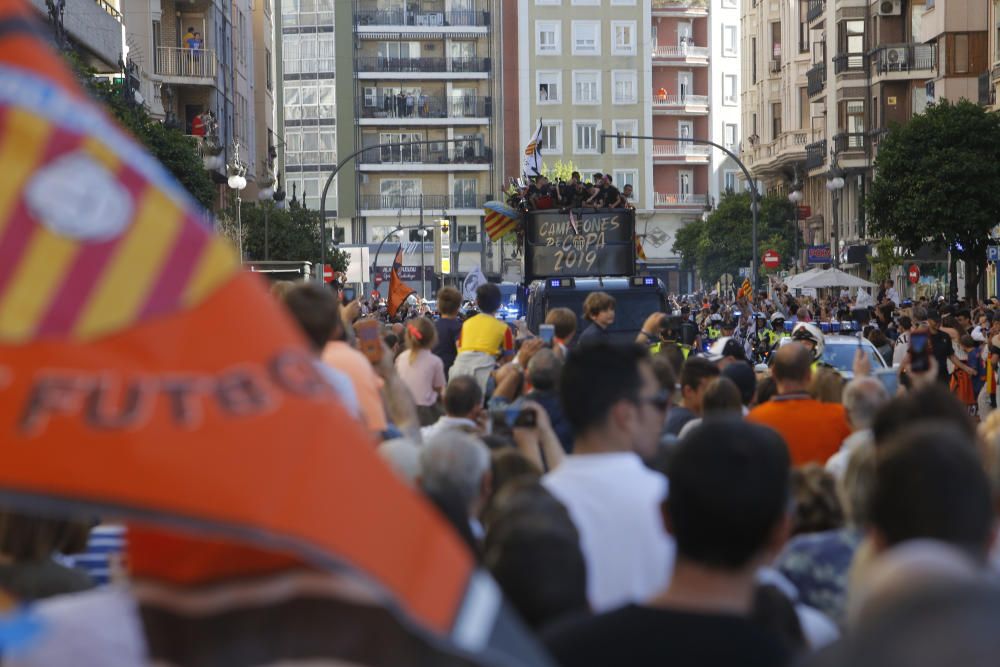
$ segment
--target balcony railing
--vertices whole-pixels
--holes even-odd
[[[446,209],[481,209],[490,196],[474,194],[468,195],[422,194],[379,194],[373,195],[361,194],[360,199],[360,208],[364,210],[379,210],[422,209],[432,211]]]
[[[687,158],[703,158],[707,159],[711,154],[711,146],[696,145],[688,143],[680,143],[678,144],[664,144],[654,145],[652,149],[652,154],[654,158],[668,158],[672,157]]]
[[[688,208],[703,207],[707,202],[707,195],[672,193],[664,193],[656,192],[654,198],[654,205],[658,207],[684,207]]]
[[[864,70],[864,66],[865,58],[864,54],[856,53],[852,54],[842,54],[838,55],[833,58],[835,75],[843,72],[854,71],[860,72]]]
[[[693,46],[692,45],[680,46],[658,45],[654,47],[653,54],[653,58],[664,59],[709,58],[709,50],[707,47]]]
[[[652,0],[651,7],[653,11],[674,11],[701,10],[708,11],[708,0]]]
[[[932,70],[936,65],[936,50],[934,45],[909,43],[911,44],[896,44],[880,46],[872,55],[872,62],[878,73],[903,72],[926,70]]]
[[[377,90],[374,98],[367,98],[359,102],[358,115],[362,118],[403,119],[488,118],[492,116],[492,98],[488,96],[471,96],[449,97],[418,95],[401,99],[393,94],[386,95],[384,90]]]
[[[489,58],[470,57],[466,58],[427,57],[407,58],[397,58],[377,56],[361,56],[354,59],[357,72],[438,73],[485,73],[490,71],[491,62]]]
[[[807,71],[807,93],[811,96],[821,93],[824,89],[826,81],[826,68],[825,63],[816,63],[811,69]]]
[[[807,14],[807,21],[811,22],[822,16],[825,10],[825,0],[809,0]]]
[[[450,149],[438,148],[434,146],[396,146],[377,148],[364,151],[358,159],[359,163],[379,165],[436,165],[489,164],[492,158],[492,149],[486,146],[479,152],[471,141],[468,146]]]
[[[122,22],[122,16],[120,12],[106,0],[95,0],[97,5],[120,23]]]
[[[202,49],[194,50],[187,48],[157,46],[154,64],[155,74],[166,76],[200,78],[216,78],[216,55],[213,49]]]
[[[869,140],[867,133],[841,133],[834,136],[834,149],[836,153],[853,152],[861,152],[865,150]]]
[[[359,26],[428,27],[473,27],[488,26],[490,22],[490,12],[481,10],[435,11],[406,11],[400,7],[391,9],[362,9],[355,12],[355,25]]]
[[[708,96],[704,95],[654,95],[653,102],[654,107],[677,107],[708,106]]]
[[[827,144],[826,139],[806,145],[806,155],[805,166],[806,170],[811,170],[819,168],[825,164],[827,149]]]

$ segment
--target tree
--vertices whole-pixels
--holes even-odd
[[[698,219],[687,224],[676,235],[673,250],[681,255],[685,268],[696,269],[703,281],[714,284],[723,273],[736,274],[740,268],[748,265],[752,255],[752,230],[751,195],[747,192],[724,194],[718,206],[706,220]],[[795,242],[792,204],[783,196],[766,196],[761,199],[758,232],[758,251],[761,256],[767,250],[775,250],[781,258],[781,268],[787,269],[792,265]],[[758,264],[758,274],[765,274],[770,270]]]
[[[246,257],[251,261],[262,261],[265,257],[265,212],[267,220],[266,224],[268,257],[271,261],[309,261],[315,263],[320,262],[320,216],[318,212],[304,207],[297,202],[289,202],[286,209],[280,209],[270,202],[245,202],[241,203],[240,216],[242,222],[243,244]],[[219,217],[218,230],[236,245],[238,237],[237,213],[234,202]],[[335,271],[346,272],[351,258],[347,252],[338,249],[328,240],[326,260]]]
[[[543,162],[541,170],[541,174],[551,181],[559,181],[557,180],[569,181],[572,173],[579,170],[572,161],[563,162],[562,160],[557,160],[550,168],[547,164]]]
[[[916,115],[905,125],[892,127],[881,143],[875,163],[875,175],[866,203],[871,233],[894,237],[908,252],[915,253],[924,245],[950,250],[953,259],[963,259],[967,269],[966,296],[975,299],[977,286],[985,264],[991,229],[1000,221],[1000,131],[1000,116],[964,99],[955,104],[945,101],[929,106],[924,113]]]
[[[893,237],[883,237],[876,242],[875,247],[875,253],[867,258],[873,269],[873,276],[877,281],[881,282],[891,277],[892,269],[902,264],[906,257],[896,252],[897,242]]]

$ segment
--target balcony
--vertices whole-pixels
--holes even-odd
[[[806,152],[805,168],[808,172],[825,166],[827,147],[827,143],[825,139],[820,141],[809,144],[805,146]]]
[[[383,30],[399,33],[402,27],[407,32],[422,32],[431,33],[448,32],[448,28],[461,28],[463,32],[468,28],[484,28],[490,25],[490,11],[478,10],[436,11],[409,11],[402,8],[391,8],[389,9],[360,9],[355,12],[354,19],[359,32],[375,32]]]
[[[848,153],[857,153],[864,152],[869,144],[869,136],[865,133],[840,133],[834,136],[834,150],[837,154]]]
[[[470,57],[466,58],[424,57],[410,58],[397,58],[378,56],[361,56],[355,58],[355,66],[360,78],[400,78],[421,79],[442,78],[433,76],[435,74],[446,74],[446,78],[486,78],[491,70],[491,58]]]
[[[914,74],[923,77],[930,77],[936,66],[936,50],[934,45],[909,43],[911,44],[893,44],[881,46],[871,54],[871,63],[874,71],[881,79],[905,79],[912,78]]]
[[[486,147],[479,153],[472,144],[462,148],[444,148],[451,145],[442,143],[441,145],[375,148],[364,152],[358,159],[360,171],[481,171],[490,169],[492,157],[492,149]]]
[[[709,12],[709,7],[708,0],[651,0],[652,16],[657,17],[684,16],[707,16]]]
[[[825,11],[825,0],[809,0],[807,12],[807,22],[811,23],[816,20],[822,17]]]
[[[654,206],[659,208],[695,210],[702,211],[707,203],[707,195],[668,193],[655,192],[654,195]]]
[[[708,113],[708,96],[704,95],[654,95],[653,100],[653,112],[660,115],[701,114]]]
[[[811,69],[807,71],[807,92],[810,97],[822,93],[825,87],[826,79],[826,68],[825,63],[817,63]]]
[[[864,54],[858,53],[848,54],[839,54],[833,58],[834,68],[835,74],[847,73],[852,72],[863,73],[865,58]]]
[[[407,105],[408,98],[401,100],[397,97],[386,95],[384,90],[377,90],[374,97],[368,97],[360,101],[356,111],[360,125],[454,125],[458,124],[477,125],[487,124],[492,114],[492,98],[488,96],[472,96],[450,97],[421,95],[413,96],[413,105]]]
[[[683,142],[672,144],[660,144],[652,146],[652,155],[655,164],[704,164],[708,162],[711,155],[712,147],[703,145],[699,145]]]
[[[113,6],[104,0],[65,0],[54,5],[64,5],[63,26],[76,45],[82,47],[87,57],[87,64],[93,66],[101,73],[120,72],[118,63],[123,49],[122,16]],[[48,12],[46,0],[31,0],[31,4],[45,17]]]
[[[427,212],[453,209],[474,210],[480,210],[491,197],[487,195],[406,194],[361,194],[360,199],[360,210],[368,212],[379,212],[390,215],[398,214],[402,211],[409,211],[416,215],[421,209]]]
[[[187,48],[160,46],[156,48],[156,57],[154,61],[154,73],[163,77],[165,83],[206,85],[215,86],[217,64],[215,51],[211,49],[204,49],[194,50]]]
[[[710,51],[707,47],[694,46],[690,45],[682,46],[656,45],[653,50],[653,60],[656,61],[683,63],[695,65],[707,65]]]

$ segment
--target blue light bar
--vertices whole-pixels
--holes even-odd
[[[793,329],[794,325],[794,323],[787,321],[785,322],[784,323],[784,331],[787,333],[791,333]]]
[[[651,286],[656,286],[656,277],[642,276],[636,276],[631,278],[631,285],[636,287]]]
[[[575,285],[575,280],[572,278],[550,278],[548,281],[548,286],[551,288],[573,288]]]

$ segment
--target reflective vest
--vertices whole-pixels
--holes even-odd
[[[721,329],[714,327],[710,326],[706,328],[706,334],[709,339],[714,340],[718,339],[721,335]]]
[[[654,355],[660,352],[663,348],[663,344],[669,344],[676,345],[681,351],[684,359],[687,359],[692,349],[692,347],[675,340],[664,341],[658,342],[650,346],[650,353]]]

